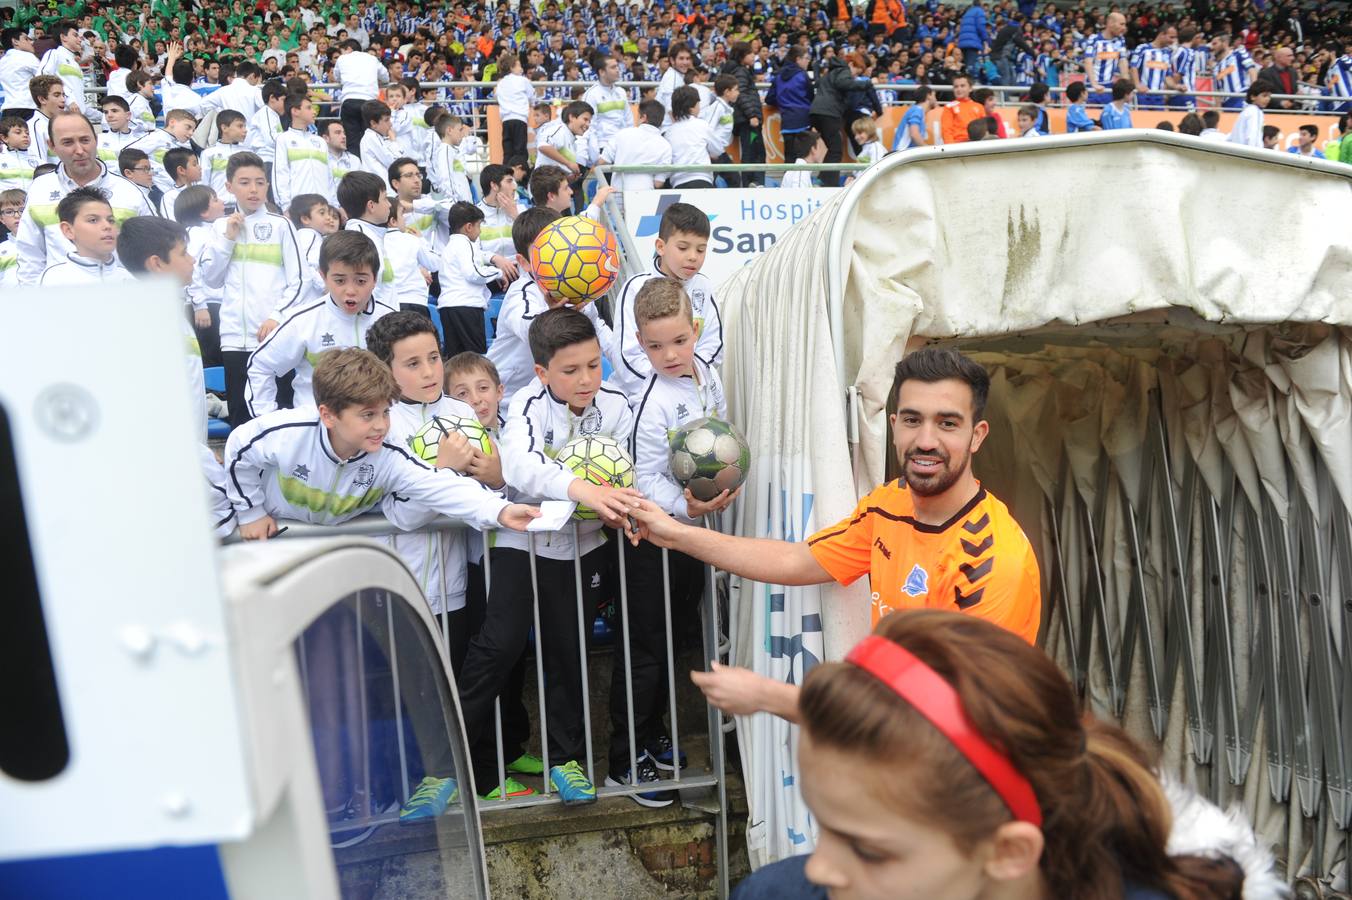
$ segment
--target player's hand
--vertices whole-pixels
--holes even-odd
[[[244,226],[245,216],[242,211],[237,211],[226,218],[225,235],[229,240],[233,241],[237,240]]]
[[[503,272],[508,281],[512,281],[516,279],[518,274],[518,266],[516,261],[501,255],[492,255],[491,262]]]
[[[478,447],[471,448],[473,456],[468,468],[468,474],[484,485],[494,490],[498,490],[505,486],[505,479],[502,472],[501,458],[498,453],[485,453]]]
[[[603,521],[612,527],[625,528],[628,524],[627,516],[633,502],[640,500],[643,496],[634,488],[616,488],[611,486],[594,484],[581,478],[575,478],[570,485],[568,492],[569,499],[595,510]]]
[[[517,205],[515,194],[504,191],[500,191],[497,196],[498,200],[498,206],[506,212],[513,219],[518,215],[519,211]]]
[[[262,323],[259,328],[256,336],[259,341],[266,339],[278,326],[279,322],[273,318],[269,318]]]
[[[685,526],[675,520],[653,502],[643,500],[630,506],[627,513],[637,530],[629,531],[631,543],[637,545],[639,539],[645,539],[660,547],[669,548],[677,548],[680,532]]]
[[[275,520],[271,516],[265,515],[259,519],[239,526],[240,535],[243,540],[264,540],[270,538],[276,534],[278,530]]]
[[[72,113],[81,113],[81,108],[78,102],[70,101],[67,104],[66,111]]]
[[[751,117],[748,121],[750,127],[755,128],[760,127],[761,121],[759,117]]]
[[[193,317],[194,325],[199,329],[206,329],[210,327],[211,323],[211,319],[210,312],[206,309],[194,310]]]
[[[699,518],[706,515],[718,512],[730,505],[740,494],[741,486],[732,492],[725,490],[715,497],[708,501],[702,501],[696,498],[687,487],[684,493],[687,505],[687,510],[691,518]]]
[[[581,168],[575,163],[569,163],[568,170],[575,179],[581,175]]]
[[[615,188],[610,185],[603,185],[597,191],[594,198],[593,203],[599,208],[603,207],[605,202],[611,195],[615,193]]]
[[[420,266],[419,271],[426,284],[430,286],[432,281],[432,275],[430,271]]]
[[[473,459],[473,450],[465,436],[457,432],[447,433],[440,441],[435,466],[439,468],[449,468],[462,474],[467,472]]]
[[[708,703],[728,714],[745,716],[766,710],[763,701],[763,685],[770,680],[745,668],[728,666],[713,661],[711,672],[691,671],[691,679],[703,692]]]
[[[530,522],[541,515],[539,507],[520,504],[509,504],[499,513],[498,522],[504,527],[516,531],[525,531]]]

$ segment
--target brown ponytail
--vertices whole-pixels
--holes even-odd
[[[1124,881],[1161,890],[1180,900],[1226,900],[1238,896],[1244,875],[1227,861],[1168,857],[1165,848],[1173,820],[1169,801],[1143,750],[1119,728],[1081,715],[1068,680],[1047,656],[1015,635],[976,617],[936,610],[896,612],[880,621],[875,633],[908,649],[956,689],[976,731],[1005,753],[1031,783],[1042,811],[1045,846],[1040,865],[1051,896],[1064,900],[1121,900]],[[1013,818],[1007,807],[966,758],[907,702],[861,668],[844,662],[818,665],[806,678],[799,705],[804,724],[814,742],[876,760],[888,760],[892,769],[878,785],[909,816],[947,832],[959,848],[970,849]],[[900,766],[915,776],[897,777]]]

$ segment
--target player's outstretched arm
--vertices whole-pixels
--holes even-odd
[[[834,580],[813,556],[806,543],[793,543],[784,541],[734,536],[696,525],[688,526],[677,522],[648,499],[638,502],[630,508],[629,515],[638,523],[640,536],[660,546],[678,550],[728,572],[763,583],[785,585],[802,585],[826,583]]]

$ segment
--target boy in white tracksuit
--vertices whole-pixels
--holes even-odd
[[[696,353],[705,364],[716,368],[721,364],[723,345],[721,315],[710,280],[700,270],[703,264],[710,233],[709,217],[692,204],[674,203],[665,210],[661,219],[653,264],[650,271],[631,277],[622,289],[615,322],[614,378],[627,393],[635,393],[652,370],[634,327],[633,304],[639,290],[650,279],[671,276],[681,282],[691,302],[698,333]]]
[[[538,646],[550,688],[545,699],[549,728],[549,781],[565,803],[594,802],[595,790],[579,761],[584,763],[581,683],[579,673],[578,610],[594,610],[613,549],[606,549],[600,521],[592,518],[534,538],[529,544],[523,535],[500,533],[490,555],[492,575],[486,621],[471,642],[460,680],[462,712],[471,746],[476,783],[481,792],[497,782],[493,706],[526,642],[532,622],[533,597],[529,548],[534,548],[542,632]],[[559,308],[541,314],[531,326],[536,377],[511,400],[500,440],[504,478],[522,497],[575,501],[597,511],[610,523],[621,524],[635,493],[583,480],[553,458],[567,443],[580,435],[607,435],[622,443],[628,440],[633,421],[626,397],[600,383],[601,349],[591,322],[575,309]],[[583,597],[574,594],[574,554],[581,560]]]
[[[401,224],[402,218],[396,214],[391,220],[391,226],[386,233],[383,250],[383,255],[394,272],[394,279],[392,283],[393,307],[397,310],[411,310],[430,317],[429,300],[429,283],[423,272],[433,273],[440,269],[440,257],[429,252],[424,238],[404,231]]]
[[[165,127],[151,132],[126,145],[143,151],[149,156],[155,186],[166,194],[176,186],[174,179],[164,168],[164,158],[167,151],[173,148],[191,148],[190,138],[196,126],[196,122],[191,113],[183,110],[171,110],[167,113]]]
[[[628,397],[636,415],[630,448],[635,464],[636,489],[686,525],[727,506],[733,497],[725,494],[703,503],[678,484],[670,469],[670,434],[703,417],[726,417],[725,395],[717,372],[697,356],[695,326],[689,299],[677,279],[650,279],[634,299],[634,323],[652,370],[642,388]],[[627,702],[623,679],[616,679],[617,690],[611,691],[610,785],[657,781],[659,769],[672,770],[677,764],[662,717],[666,707],[666,622],[664,609],[663,550],[645,541],[640,547],[625,545],[629,627],[629,654],[638,773],[631,773]],[[673,637],[684,633],[696,616],[704,582],[702,564],[686,554],[669,550],[666,567],[669,578]],[[667,806],[674,800],[674,792],[655,791],[635,795],[634,800],[647,807]],[[622,640],[615,645],[616,672],[623,671],[626,656]]]
[[[438,121],[435,129],[439,140],[431,146],[428,175],[435,193],[454,202],[474,202],[470,185],[459,146],[470,130],[457,115],[447,114]]]
[[[339,231],[339,217],[325,196],[314,194],[302,194],[294,196],[288,211],[288,216],[296,230],[297,240],[306,270],[298,305],[307,303],[325,294],[327,289],[323,276],[319,269],[319,258],[324,238]]]
[[[320,252],[319,265],[328,293],[314,303],[296,308],[261,344],[248,359],[246,399],[251,416],[259,416],[277,409],[276,380],[294,370],[294,406],[310,406],[313,368],[322,354],[330,350],[348,347],[364,348],[366,331],[382,316],[395,310],[371,298],[380,257],[370,239],[356,232],[342,232],[325,241]]]
[[[382,303],[397,309],[394,293],[395,271],[384,253],[384,242],[390,218],[390,205],[386,182],[369,172],[351,172],[338,184],[337,196],[341,207],[348,218],[344,230],[361,232],[373,241],[381,255],[381,266],[379,270],[374,298]]]
[[[484,312],[491,293],[489,285],[505,279],[505,275],[478,241],[484,214],[475,204],[458,201],[447,212],[451,233],[441,254],[440,265],[441,294],[438,299],[438,309],[442,322],[447,358],[466,351],[485,353],[487,349],[484,321]]]
[[[247,131],[247,122],[242,114],[233,110],[222,110],[217,114],[216,123],[219,135],[218,142],[202,151],[200,158],[203,182],[214,190],[223,203],[233,203],[233,196],[229,193],[226,182],[226,172],[230,158],[236,153],[249,150],[244,141]]]
[[[199,263],[201,281],[209,287],[221,289],[220,336],[231,424],[237,427],[249,419],[246,396],[248,357],[300,298],[306,269],[292,225],[285,217],[269,212],[265,205],[268,184],[262,159],[247,150],[230,157],[227,182],[239,210],[214,222],[215,236],[204,248]]]
[[[323,139],[308,130],[315,121],[315,111],[308,97],[291,95],[285,99],[285,108],[290,116],[291,127],[276,138],[274,149],[273,176],[274,195],[279,206],[286,210],[294,197],[303,194],[331,195],[335,189],[327,144]]]
[[[35,178],[28,190],[27,203],[15,237],[18,247],[18,282],[22,285],[35,284],[47,266],[62,260],[75,246],[61,231],[57,211],[58,201],[79,186],[67,175],[64,162],[54,171]],[[120,224],[136,216],[150,216],[152,212],[145,195],[138,187],[100,162],[102,174],[87,185],[101,190],[108,196],[115,220]]]

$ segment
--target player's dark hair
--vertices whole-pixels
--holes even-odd
[[[1078,103],[1084,96],[1087,89],[1083,82],[1072,82],[1066,89],[1066,98],[1072,103]]]
[[[1049,93],[1050,88],[1047,84],[1040,82],[1035,82],[1030,88],[1028,94],[1028,98],[1032,103],[1039,104],[1043,103],[1046,99]]]
[[[522,258],[529,258],[530,246],[542,230],[551,222],[560,217],[558,212],[547,207],[537,206],[524,211],[512,222],[512,237],[514,249]]]
[[[463,351],[447,360],[444,367],[445,374],[448,382],[454,376],[466,373],[481,372],[489,377],[495,386],[501,386],[501,377],[495,364],[486,356],[473,351]]]
[[[450,206],[446,213],[448,228],[451,233],[460,233],[466,225],[485,220],[485,214],[476,204],[465,201],[458,201]]]
[[[671,103],[672,118],[677,121],[689,118],[699,103],[699,94],[696,88],[687,85],[675,89],[672,94]]]
[[[738,86],[738,82],[735,76],[728,74],[721,74],[715,79],[713,85],[713,90],[716,96],[721,97],[733,88]]]
[[[363,103],[361,109],[362,121],[368,128],[380,120],[392,115],[391,108],[383,102],[378,100],[368,100]]]
[[[1197,136],[1201,134],[1204,126],[1201,118],[1195,113],[1190,112],[1183,117],[1178,124],[1178,130],[1180,133]]]
[[[125,177],[125,173],[133,169],[141,162],[149,159],[148,155],[143,151],[134,147],[124,147],[119,153],[117,158],[118,172]]]
[[[381,317],[372,324],[366,335],[366,348],[387,365],[392,365],[395,345],[400,341],[419,334],[429,334],[436,338],[436,329],[430,317],[409,310],[400,310]]]
[[[112,106],[126,112],[130,112],[130,107],[127,101],[122,97],[110,94],[103,97],[100,102],[100,108],[105,108]]]
[[[711,232],[710,218],[700,208],[688,203],[678,202],[670,205],[663,214],[659,226],[659,238],[666,242],[674,234],[678,232],[708,239]]]
[[[98,187],[90,186],[74,188],[60,200],[57,206],[58,222],[72,223],[78,215],[81,209],[88,204],[97,203],[111,207],[107,193]]]
[[[148,258],[155,257],[167,261],[175,245],[181,243],[186,246],[186,231],[181,224],[159,216],[134,216],[122,224],[117,241],[117,252],[119,261],[132,274],[146,274]]]
[[[413,165],[417,170],[417,161],[409,157],[406,156],[395,159],[389,166],[387,172],[388,179],[392,184],[399,176],[399,170],[408,165]]]
[[[1218,125],[1220,121],[1220,113],[1216,109],[1207,110],[1202,113],[1202,121],[1205,129],[1215,129]]]
[[[26,34],[25,29],[14,27],[8,27],[0,31],[0,45],[5,50],[13,49],[18,38]]]
[[[275,99],[284,97],[288,94],[286,88],[280,81],[270,80],[263,84],[260,92],[262,100],[266,104]]]
[[[336,416],[352,406],[371,406],[393,403],[401,395],[389,367],[367,350],[355,348],[341,348],[322,353],[314,368],[312,385],[315,405],[324,407]]]
[[[379,276],[381,265],[380,254],[374,242],[366,235],[359,231],[343,230],[325,237],[321,245],[318,264],[320,272],[326,274],[334,263],[342,263],[354,270],[367,269],[374,278]]]
[[[1122,78],[1114,82],[1112,89],[1112,97],[1114,101],[1125,99],[1133,93],[1136,89],[1135,85],[1130,79]]]
[[[443,113],[436,121],[434,128],[437,135],[438,139],[443,139],[448,131],[455,127],[459,126],[462,122],[461,118],[457,115],[443,111]]]
[[[1279,137],[1280,131],[1276,126],[1270,125],[1265,125],[1262,130],[1262,138],[1265,140],[1270,140]]]
[[[354,171],[346,173],[338,183],[336,195],[340,206],[349,218],[360,218],[364,216],[369,203],[378,202],[380,197],[386,193],[385,182],[377,175],[364,171]]]
[[[196,153],[189,148],[173,147],[166,151],[162,163],[165,171],[171,180],[177,180],[179,170],[185,168],[191,159],[196,158]]]
[[[568,173],[563,170],[553,166],[544,166],[533,173],[530,182],[530,188],[532,203],[536,206],[541,206],[545,204],[550,194],[557,194],[568,180]]]
[[[227,162],[226,176],[227,182],[232,181],[238,172],[244,168],[255,168],[266,174],[266,168],[262,159],[255,153],[248,151],[242,151],[232,155]]]
[[[293,198],[286,213],[296,228],[306,227],[303,223],[303,219],[313,214],[314,210],[320,206],[328,206],[327,198],[319,194],[308,193],[299,195]]]
[[[181,58],[174,65],[171,70],[171,74],[175,82],[181,85],[186,86],[190,85],[194,76],[193,64],[189,59]]]
[[[125,45],[119,45],[114,53],[114,59],[118,68],[132,69],[139,64],[139,57],[136,50],[129,46]]]
[[[153,82],[154,78],[149,72],[143,69],[138,69],[128,74],[126,81],[126,86],[128,90],[134,93],[139,93],[142,87],[149,83]]]
[[[1312,138],[1317,139],[1319,134],[1319,129],[1317,125],[1311,124],[1302,124],[1299,128],[1299,130],[1307,134]],[[3,133],[4,130],[2,121],[0,121],[0,133]]]
[[[533,360],[536,364],[547,367],[556,353],[567,347],[588,341],[598,341],[596,329],[586,315],[570,307],[560,306],[546,311],[537,316],[529,327],[528,338]]]
[[[59,78],[52,75],[37,75],[29,80],[29,91],[36,105],[47,99],[51,91],[56,87],[63,84]]]
[[[1263,78],[1259,78],[1252,83],[1246,91],[1246,101],[1250,102],[1254,102],[1259,95],[1264,93],[1271,94],[1279,92],[1280,89],[1270,81]]]
[[[223,128],[238,122],[242,122],[246,121],[245,116],[241,113],[235,110],[222,110],[218,112],[215,120],[216,126],[218,131]]]
[[[294,112],[310,99],[307,94],[300,93],[288,92],[285,97],[284,104],[284,115],[290,118]]]
[[[480,173],[480,186],[482,194],[486,196],[490,193],[492,187],[511,175],[511,171],[507,166],[499,164],[488,164],[483,167]]]
[[[638,110],[645,123],[656,127],[660,127],[666,114],[666,109],[661,102],[654,99],[644,101],[639,104]]]
[[[889,414],[897,413],[901,386],[905,381],[916,380],[926,383],[935,383],[948,380],[957,380],[966,383],[972,391],[972,423],[982,421],[989,393],[990,378],[985,368],[957,351],[926,346],[906,356],[896,365],[893,383],[889,392],[887,407]]]
[[[196,184],[184,188],[174,200],[173,214],[176,221],[185,227],[203,224],[203,217],[211,202],[216,197],[215,191],[206,185]]]
[[[566,105],[561,112],[561,118],[566,123],[579,116],[593,114],[593,110],[589,103],[579,100],[574,100]]]
[[[28,129],[27,121],[18,116],[8,115],[0,118],[0,135],[6,135],[12,130],[18,128],[23,128],[26,132]]]
[[[995,96],[993,89],[983,87],[972,91],[970,95],[970,100],[984,105],[987,101]]]

